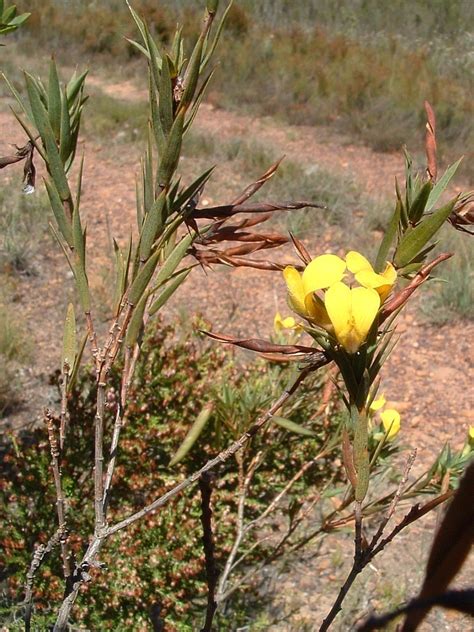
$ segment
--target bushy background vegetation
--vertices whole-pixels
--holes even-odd
[[[254,361],[247,366],[232,353],[199,338],[189,327],[176,328],[157,322],[147,338],[133,387],[117,470],[117,481],[111,503],[112,516],[120,518],[148,503],[202,465],[233,438],[232,417],[247,428],[289,380],[293,369]],[[164,617],[170,630],[188,630],[203,613],[206,593],[199,496],[193,490],[114,538],[101,559],[110,569],[97,575],[82,599],[77,618],[90,629],[147,629]],[[35,544],[48,541],[53,522],[55,499],[50,470],[50,450],[44,427],[33,427],[19,437],[12,434],[3,449],[0,522],[3,526],[0,563],[8,588],[2,607],[2,619],[12,624],[20,615],[25,573]],[[245,457],[250,458],[265,445],[271,444],[271,451],[254,479],[245,514],[249,520],[258,515],[300,466],[312,457],[338,424],[337,413],[326,424],[317,413],[321,400],[314,394],[319,382],[310,379],[291,406],[291,419],[315,433],[306,437],[290,433],[274,424],[264,436],[255,438]],[[87,374],[75,387],[71,402],[71,433],[63,475],[73,547],[79,557],[93,521],[93,509],[87,501],[93,494],[89,455],[93,449],[94,378]],[[221,566],[230,550],[235,532],[237,493],[237,461],[230,461],[218,473],[213,502],[216,530],[216,559]],[[58,559],[51,565],[47,564],[38,583],[36,626],[47,625],[50,604],[58,600],[61,589],[61,570]],[[206,401],[214,401],[215,410],[197,446],[178,467],[170,468],[168,463]],[[334,483],[342,476],[341,465],[328,456],[307,472],[293,489],[291,498],[303,499],[309,490],[334,476]],[[246,567],[266,557],[268,545],[264,542],[249,555]],[[238,605],[243,595],[237,592],[233,619],[245,621],[246,609]],[[109,390],[108,424],[113,424],[116,390]],[[266,525],[276,527],[284,514],[279,514]],[[253,616],[263,604],[252,603]],[[234,407],[227,406],[230,397],[234,400]]]
[[[376,0],[314,0],[303,2],[242,0],[234,3],[229,17],[220,68],[213,81],[211,97],[218,105],[248,109],[259,114],[271,114],[296,124],[328,124],[365,142],[378,150],[394,150],[406,143],[414,150],[420,146],[424,120],[422,101],[428,99],[437,112],[438,136],[443,139],[440,158],[449,161],[473,146],[473,111],[471,93],[473,67],[472,56],[474,5],[468,0],[421,0],[381,3]],[[69,62],[71,49],[86,56],[103,55],[115,64],[133,60],[138,53],[131,44],[124,44],[123,36],[131,36],[132,31],[125,3],[120,0],[105,0],[99,3],[87,3],[87,12],[82,1],[31,0],[17,3],[19,8],[33,13],[19,37],[24,45],[45,46]],[[186,37],[196,38],[198,4],[191,0],[163,1],[137,0],[134,5],[152,27],[153,32],[167,44],[178,19],[184,23]],[[464,175],[472,180],[472,160],[467,156],[463,166]]]

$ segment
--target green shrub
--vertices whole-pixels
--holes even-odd
[[[247,427],[290,378],[291,369],[258,361],[244,368],[230,352],[186,334],[177,340],[178,329],[157,325],[147,339],[136,374],[116,473],[117,480],[111,501],[111,520],[123,517],[150,501],[215,455],[220,444],[227,445],[233,437],[229,409],[241,428]],[[188,630],[205,609],[205,581],[201,535],[199,498],[194,489],[113,539],[100,558],[109,570],[92,571],[96,577],[83,597],[77,611],[77,621],[92,629],[148,629],[152,617],[162,616],[171,630]],[[1,510],[3,575],[8,584],[9,606],[4,604],[4,617],[11,621],[17,609],[12,604],[20,600],[26,572],[35,543],[47,541],[55,529],[55,499],[50,470],[49,446],[44,428],[32,428],[28,433],[13,438],[6,448],[2,467]],[[247,458],[269,442],[272,448],[254,480],[246,513],[249,519],[260,512],[302,463],[312,457],[326,433],[333,432],[336,418],[324,429],[316,412],[320,403],[313,390],[319,382],[311,379],[291,407],[291,419],[316,431],[315,437],[302,439],[275,425],[252,443]],[[91,473],[85,465],[93,448],[94,379],[86,374],[76,386],[70,404],[71,417],[63,475],[72,545],[78,557],[93,520],[93,511],[88,500],[94,492]],[[235,462],[228,462],[218,475],[213,501],[217,562],[221,564],[231,547],[236,517],[237,487]],[[216,401],[215,413],[196,446],[178,467],[171,469],[167,465],[205,401]],[[40,621],[47,619],[49,604],[59,598],[61,569],[56,558],[38,573],[36,611]],[[325,458],[302,478],[294,492],[299,494],[338,472],[330,458]],[[265,556],[267,544],[263,543],[247,559],[250,565]],[[107,424],[113,423],[116,389],[108,392],[109,410]],[[230,396],[236,405],[231,409],[225,404]],[[243,601],[239,592],[235,602]]]

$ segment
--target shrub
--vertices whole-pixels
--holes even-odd
[[[126,514],[160,494],[201,465],[232,438],[231,414],[240,428],[248,426],[288,378],[290,369],[275,365],[267,369],[259,361],[243,368],[232,352],[207,344],[189,332],[177,338],[179,329],[158,322],[147,337],[130,397],[130,407],[117,468],[117,482],[111,502],[111,515]],[[101,558],[108,570],[96,574],[77,611],[77,620],[93,629],[109,628],[116,630],[145,629],[153,619],[165,618],[169,630],[187,630],[204,609],[205,581],[201,535],[199,498],[187,493],[113,539]],[[21,592],[34,544],[47,541],[54,529],[54,490],[51,482],[49,446],[44,428],[32,428],[20,437],[11,437],[2,463],[1,520],[5,527],[2,538],[2,577],[7,580],[9,598],[15,602]],[[247,459],[269,441],[271,449],[253,484],[246,514],[250,519],[262,511],[299,465],[312,456],[326,433],[334,430],[335,416],[324,431],[316,412],[320,402],[314,394],[315,381],[309,383],[292,409],[292,419],[316,431],[316,437],[303,440],[275,425],[264,437],[255,439]],[[93,491],[87,456],[93,449],[93,430],[87,422],[93,417],[95,387],[93,377],[83,377],[75,388],[70,401],[70,439],[63,474],[74,551],[79,555],[94,517],[89,499]],[[216,554],[218,563],[222,563],[230,549],[235,528],[237,496],[236,461],[230,461],[219,473],[213,500],[216,530]],[[191,451],[179,468],[169,468],[168,463],[204,403],[210,399],[216,399],[216,411],[199,441],[199,449]],[[47,619],[49,601],[59,598],[61,571],[59,561],[54,561],[38,579],[37,622]],[[302,479],[293,492],[298,496],[335,473],[331,459],[324,459]],[[108,391],[108,425],[113,423],[116,392],[113,388]],[[267,545],[263,544],[249,556],[248,565],[265,558]],[[13,619],[15,607],[4,605],[4,616]],[[228,408],[228,397],[234,397],[235,408]]]

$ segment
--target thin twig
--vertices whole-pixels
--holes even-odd
[[[208,590],[206,616],[204,625],[200,632],[211,632],[214,615],[217,608],[217,603],[215,597],[215,592],[217,581],[218,572],[216,566],[214,554],[214,546],[212,526],[212,514],[211,503],[213,476],[212,473],[204,473],[199,480],[199,487],[201,495],[201,521],[203,529],[203,544],[205,555],[206,574]]]
[[[56,494],[56,506],[58,521],[58,532],[60,536],[61,551],[63,566],[63,572],[66,583],[66,590],[68,590],[70,578],[72,574],[70,553],[67,541],[67,533],[65,515],[65,501],[62,486],[62,478],[60,464],[59,460],[60,456],[60,450],[56,435],[55,418],[51,410],[46,409],[44,413],[44,419],[47,427],[51,456],[51,462]]]
[[[360,510],[356,504],[355,508],[356,540],[354,560],[353,565],[330,611],[320,627],[319,632],[326,632],[341,609],[342,604],[348,592],[356,578],[360,573],[388,543],[392,541],[397,534],[410,524],[432,510],[447,499],[452,494],[446,493],[421,507],[417,504],[413,506],[409,512],[387,537],[381,540],[383,529],[378,529],[370,544],[363,548],[362,543],[362,518]],[[412,452],[408,458],[404,474],[393,498],[387,514],[382,523],[385,528],[402,496],[402,489],[407,479],[416,455]]]
[[[31,628],[31,621],[33,597],[33,585],[36,573],[47,555],[60,543],[61,537],[61,532],[59,528],[50,539],[46,545],[42,544],[38,545],[34,552],[30,566],[26,576],[24,606],[25,604],[25,614],[24,618],[25,628],[25,632],[30,632]]]

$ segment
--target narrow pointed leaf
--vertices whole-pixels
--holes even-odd
[[[149,298],[149,293],[145,292],[139,301],[134,311],[129,325],[127,331],[125,340],[126,344],[130,348],[134,346],[137,341],[139,335],[143,325],[143,318],[148,298]]]
[[[458,198],[455,198],[446,205],[427,217],[414,228],[406,232],[399,244],[394,259],[395,265],[399,268],[405,266],[414,259],[441,227],[451,213]]]
[[[56,64],[53,56],[50,63],[48,89],[48,111],[50,123],[54,134],[55,140],[58,142],[60,138],[61,116],[61,93]]]
[[[414,200],[409,210],[409,218],[411,223],[416,224],[420,221],[424,213],[429,196],[432,190],[432,185],[431,181],[427,181],[423,186]]]
[[[228,5],[224,12],[216,30],[216,33],[213,40],[211,45],[206,49],[206,53],[201,65],[201,71],[206,67],[213,55],[222,33],[222,32],[226,19],[233,4],[233,0],[231,0]]]
[[[185,113],[183,109],[177,116],[174,122],[171,130],[166,148],[161,159],[157,175],[157,185],[163,188],[167,187],[176,168],[179,160],[181,150]]]
[[[170,70],[170,64],[168,56],[166,54],[163,58],[161,71],[159,79],[158,89],[159,93],[159,116],[163,133],[166,138],[169,136],[173,123],[173,97]]]
[[[197,235],[193,234],[186,234],[174,248],[162,265],[156,276],[156,285],[158,286],[167,281],[174,272],[186,254],[188,249]]]
[[[63,165],[60,158],[53,131],[50,124],[46,110],[41,100],[39,92],[35,80],[27,73],[25,73],[26,84],[34,119],[43,142],[46,152],[48,168],[53,179],[60,196],[63,201],[70,199],[71,196]]]
[[[66,372],[70,373],[74,365],[77,350],[76,327],[76,322],[74,308],[73,304],[69,303],[64,325],[62,358],[61,365],[61,371],[63,371],[66,364],[68,368]]]
[[[395,209],[389,224],[386,230],[382,241],[378,251],[374,267],[376,272],[381,272],[384,268],[392,245],[396,236],[400,221],[401,215],[401,204],[398,200]]]
[[[131,305],[137,305],[154,273],[158,264],[159,258],[161,253],[158,251],[153,254],[143,266],[138,273],[131,285],[128,297],[128,300]]]
[[[67,159],[73,150],[72,143],[70,120],[68,105],[66,96],[63,92],[61,95],[61,105],[60,136],[60,157],[63,164],[66,164]]]
[[[140,244],[139,249],[140,255],[140,259],[143,263],[149,257],[152,247],[164,222],[164,210],[166,199],[166,194],[163,190],[160,195],[153,205],[151,206],[146,214],[142,227],[140,238]]]
[[[175,292],[187,278],[191,270],[190,269],[186,269],[176,275],[175,278],[168,283],[163,291],[158,297],[152,304],[149,310],[150,316],[158,312],[167,302]]]
[[[198,439],[212,415],[213,409],[212,404],[206,404],[199,414],[191,428],[187,434],[183,442],[168,465],[172,467],[182,460],[186,456]]]
[[[309,437],[314,437],[315,433],[308,429],[286,418],[281,417],[277,416],[272,416],[272,421],[281,427],[290,432]]]
[[[440,197],[447,187],[452,178],[455,174],[463,158],[460,158],[458,161],[449,167],[433,188],[428,198],[426,205],[426,212],[429,212],[433,208]]]
[[[73,248],[74,244],[71,225],[69,220],[66,216],[62,202],[54,185],[46,180],[45,179],[45,184],[51,207],[59,229],[64,238],[70,247]]]

